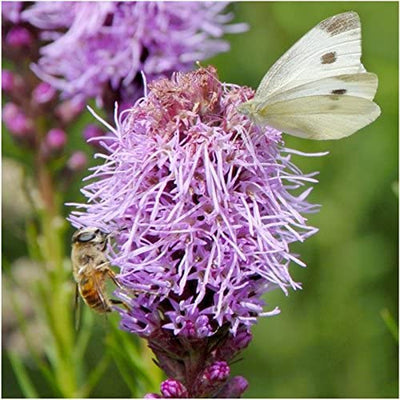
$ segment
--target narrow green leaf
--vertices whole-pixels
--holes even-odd
[[[20,387],[23,393],[26,398],[38,398],[37,392],[31,380],[23,363],[20,358],[16,353],[12,352],[8,352],[8,356],[10,360],[12,367],[14,371]]]
[[[106,353],[102,358],[95,368],[90,374],[87,381],[82,390],[81,395],[84,398],[88,397],[91,392],[99,380],[105,372],[110,362],[111,358],[110,354]]]
[[[397,342],[399,341],[398,328],[398,327],[394,319],[388,309],[382,309],[380,313],[382,318],[386,325],[388,329],[391,333],[394,338]]]
[[[115,352],[112,352],[114,360],[117,365],[119,371],[121,375],[131,392],[131,396],[133,397],[137,397],[139,396],[137,388],[135,382],[133,382],[132,376],[134,376],[134,372],[128,368],[127,367],[123,361],[121,357],[116,357],[114,353]]]

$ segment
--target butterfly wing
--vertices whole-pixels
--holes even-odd
[[[251,117],[257,124],[270,126],[287,133],[300,137],[320,140],[337,139],[348,136],[375,120],[380,114],[380,109],[372,100],[377,90],[378,80],[375,74],[367,73],[361,62],[361,30],[359,16],[354,12],[346,12],[329,18],[321,22],[298,41],[276,62],[263,78],[253,99],[239,106],[239,111]]]
[[[263,78],[255,94],[255,100],[263,101],[275,94],[290,90],[304,84],[332,76],[366,72],[360,61],[361,55],[361,29],[359,15],[354,12],[346,12],[329,18],[321,22],[298,41],[275,63]]]
[[[360,97],[333,94],[331,95],[319,95],[296,98],[268,105],[259,111],[260,117],[267,122],[267,124],[279,130],[299,137],[320,140],[338,139],[348,136],[374,121],[380,114],[380,108],[372,101],[366,98]]]
[[[255,102],[260,109],[270,104],[303,97],[321,95],[342,95],[359,97],[371,100],[375,97],[378,84],[378,79],[376,75],[372,73],[364,72],[366,73],[351,74],[347,74],[330,77],[317,80],[307,83],[286,91],[277,93],[269,97],[264,102]]]

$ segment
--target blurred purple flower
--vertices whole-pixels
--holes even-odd
[[[131,104],[143,95],[142,70],[150,81],[161,76],[169,76],[174,71],[191,70],[195,61],[202,60],[229,49],[229,44],[221,39],[224,34],[241,32],[247,29],[245,24],[227,24],[233,17],[231,13],[222,14],[228,3],[214,2],[37,2],[22,13],[22,19],[43,30],[42,38],[51,42],[41,49],[41,58],[34,68],[37,75],[57,88],[67,97],[75,96],[79,99],[96,98],[99,105],[109,110],[114,108],[114,101]]]
[[[14,76],[13,72],[5,69],[3,69],[2,72],[1,82],[2,84],[2,90],[4,90],[6,92],[10,92],[14,87]]]
[[[24,138],[28,135],[29,136],[33,133],[34,127],[32,120],[26,116],[22,109],[13,103],[9,102],[4,105],[3,109],[3,113],[2,117],[5,125],[10,132],[17,138]]]
[[[219,83],[214,67],[185,74],[176,73],[171,80],[161,79],[150,84],[148,96],[138,101],[132,109],[119,117],[111,144],[103,144],[109,154],[101,155],[105,162],[95,167],[82,193],[88,198],[88,204],[77,204],[83,211],[73,211],[69,219],[75,227],[94,226],[114,234],[115,244],[110,251],[110,261],[120,269],[119,282],[126,288],[116,293],[131,310],[121,310],[121,328],[147,339],[167,377],[179,380],[194,397],[207,396],[220,390],[238,394],[246,385],[242,379],[210,384],[206,370],[211,365],[230,360],[251,341],[250,329],[259,317],[274,315],[280,310],[264,311],[263,293],[279,287],[285,292],[302,287],[289,274],[290,261],[305,266],[289,249],[291,243],[303,241],[318,230],[308,225],[303,214],[317,211],[318,207],[305,201],[311,190],[305,185],[316,182],[315,173],[303,174],[291,161],[291,154],[297,152],[284,148],[280,132],[270,128],[260,129],[237,111],[237,106],[254,95],[252,89]]]
[[[20,14],[22,7],[22,2],[18,1],[4,1],[1,3],[2,13],[2,17],[6,20],[16,24],[20,22]]]
[[[85,167],[87,164],[87,158],[86,154],[82,151],[75,151],[70,157],[68,161],[67,162],[67,166],[70,170],[75,172],[82,171]]]

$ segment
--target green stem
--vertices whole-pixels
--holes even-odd
[[[39,244],[45,263],[45,270],[47,277],[47,284],[41,286],[40,290],[45,312],[46,320],[53,337],[53,345],[51,362],[59,389],[64,397],[76,397],[78,390],[77,366],[82,362],[82,355],[76,356],[74,350],[75,335],[72,318],[72,302],[71,287],[68,283],[70,275],[64,267],[64,258],[65,223],[60,210],[61,206],[56,191],[51,171],[41,152],[37,150],[35,161],[35,168],[37,183],[41,199],[38,209],[40,228]],[[47,121],[41,118],[36,121],[38,147],[47,132]]]

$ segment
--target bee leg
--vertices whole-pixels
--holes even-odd
[[[117,281],[115,272],[109,268],[106,271],[106,272],[108,276],[114,283],[118,288],[122,288],[122,285]],[[122,301],[114,299],[110,299],[110,302],[113,304],[118,305],[116,304],[122,305],[125,309],[129,311],[130,309],[130,308],[127,304]]]
[[[107,268],[106,272],[108,276],[114,283],[118,288],[122,288],[121,284],[117,281],[115,272],[109,268]]]
[[[127,304],[120,300],[114,299],[110,299],[110,302],[114,305],[122,305],[125,309],[129,311],[130,309],[130,308]]]

